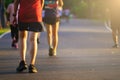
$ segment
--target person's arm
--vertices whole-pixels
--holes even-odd
[[[44,5],[44,0],[42,0],[42,5],[41,3],[43,9]]]
[[[17,24],[17,20],[16,17],[18,8],[19,2],[19,0],[14,0],[14,12],[13,17],[14,15],[13,25],[16,24]]]
[[[14,0],[14,12],[13,16],[16,16],[18,8],[19,2],[19,0]]]
[[[62,6],[64,5],[63,0],[58,0],[58,4],[60,7],[64,7]]]

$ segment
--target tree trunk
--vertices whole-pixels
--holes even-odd
[[[4,2],[4,0],[0,0],[0,27],[1,25],[3,29],[4,28],[6,27],[5,16],[5,15]]]

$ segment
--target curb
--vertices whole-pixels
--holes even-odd
[[[108,31],[112,32],[112,29],[110,27],[110,23],[104,22],[106,23],[104,23],[106,28],[107,28]]]
[[[0,34],[0,39],[7,34],[11,32],[9,31],[5,33],[4,32],[1,36]]]

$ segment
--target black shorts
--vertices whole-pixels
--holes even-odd
[[[30,23],[24,22],[20,22],[18,23],[19,31],[24,31],[24,30],[36,32],[40,32],[44,31],[44,24],[41,22],[28,22]]]
[[[61,19],[58,17],[44,17],[43,20],[44,23],[48,24],[53,25]]]

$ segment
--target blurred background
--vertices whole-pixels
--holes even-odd
[[[106,6],[110,1],[114,1],[113,2],[117,0],[62,0],[64,1],[64,5],[63,9],[69,9],[72,17],[73,15],[75,19],[76,18],[79,18],[84,19],[82,18],[93,19],[98,19],[103,20],[105,17],[105,13],[107,6]],[[11,3],[12,0],[0,0],[0,29],[7,27],[5,23],[6,21],[6,9],[9,3]]]

